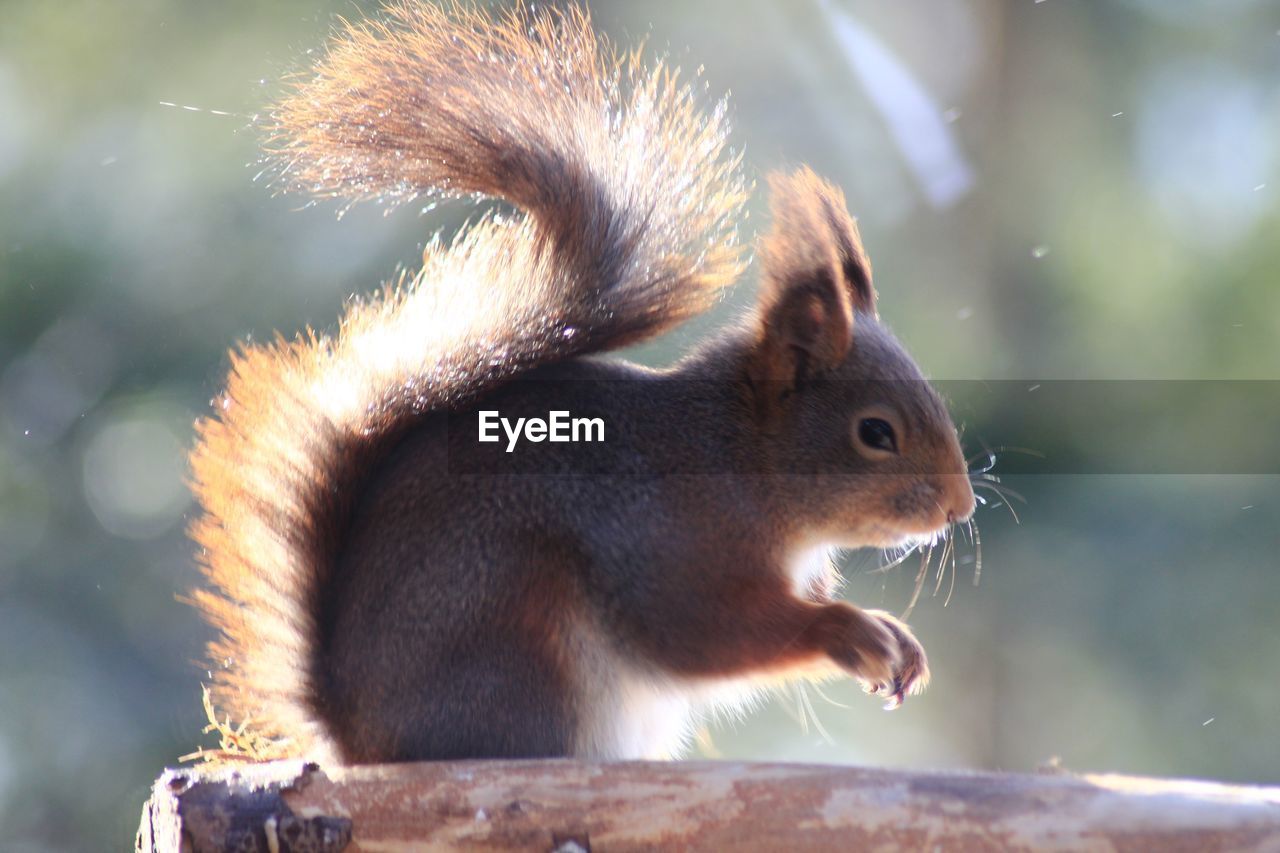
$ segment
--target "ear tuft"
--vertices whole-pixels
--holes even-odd
[[[758,384],[763,382],[784,393],[800,385],[810,376],[838,366],[851,347],[855,313],[875,315],[875,298],[870,267],[855,224],[846,210],[843,193],[805,167],[789,175],[770,176],[772,227],[760,245],[764,271],[760,300],[760,341],[753,359],[752,380]]]
[[[773,226],[763,243],[765,275],[776,283],[785,282],[814,268],[815,262],[834,255],[837,263],[838,279],[848,290],[851,303],[857,312],[875,315],[876,296],[872,281],[872,268],[862,244],[858,228],[848,212],[844,195],[839,188],[824,180],[806,166],[788,175],[773,174],[769,179]]]
[[[877,317],[876,294],[873,284],[871,262],[864,249],[856,223],[849,213],[843,193],[839,188],[824,181],[809,173],[820,188],[817,194],[823,206],[840,261],[845,285],[850,289],[852,301],[856,311]]]

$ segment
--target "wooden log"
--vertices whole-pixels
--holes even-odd
[[[867,850],[1280,851],[1280,789],[1105,775],[926,772],[852,767],[714,762],[611,762],[547,761],[480,761],[321,768],[296,762],[167,770],[157,782],[142,815],[138,850],[355,851],[451,849],[575,851],[600,850]]]

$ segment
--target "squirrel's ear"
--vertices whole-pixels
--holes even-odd
[[[844,282],[850,293],[853,306],[857,312],[877,317],[876,294],[873,284],[871,262],[864,249],[856,223],[849,213],[843,192],[837,187],[808,172],[808,176],[816,185],[815,192],[823,207],[839,259]]]
[[[770,177],[772,228],[762,243],[763,276],[759,308],[759,337],[750,368],[752,383],[765,398],[758,401],[767,408],[812,376],[839,365],[852,343],[855,313],[875,314],[875,296],[871,280],[871,268],[862,247],[856,226],[847,213],[842,193],[806,168],[790,175]]]

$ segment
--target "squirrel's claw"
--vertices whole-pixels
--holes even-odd
[[[889,693],[888,701],[885,706],[885,710],[894,710],[900,707],[905,701],[905,696],[908,691],[900,675],[895,677],[892,686],[885,691]]]
[[[898,646],[898,658],[891,683],[867,682],[863,687],[869,694],[887,697],[886,710],[894,710],[903,704],[907,696],[921,692],[929,680],[929,670],[924,650],[906,625],[894,617],[881,611],[867,611],[892,633]]]

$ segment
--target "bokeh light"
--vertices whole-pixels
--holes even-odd
[[[84,493],[89,506],[105,530],[112,535],[133,539],[150,539],[163,534],[179,520],[190,499],[185,480],[185,445],[162,418],[142,411],[135,411],[114,417],[99,427],[89,440],[83,463]]]

